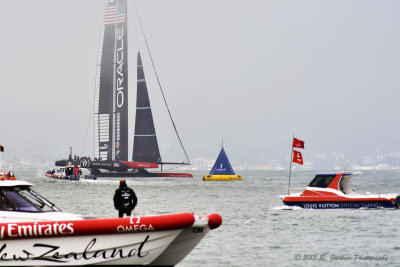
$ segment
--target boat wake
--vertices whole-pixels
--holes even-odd
[[[296,206],[290,206],[282,205],[284,206],[274,207],[273,210],[303,210],[303,208]]]

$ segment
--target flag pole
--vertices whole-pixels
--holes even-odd
[[[291,149],[290,164],[289,178],[288,183],[288,196],[290,193],[290,186],[291,170],[292,166],[293,150],[293,144],[294,136],[293,134],[292,143]]]

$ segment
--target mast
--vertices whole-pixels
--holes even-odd
[[[99,47],[99,54],[97,70],[95,98],[94,126],[95,134],[95,157],[105,160],[128,160],[128,82],[127,45],[126,0],[116,0],[114,1],[107,1],[104,12],[104,21],[103,30],[101,36],[103,40]]]

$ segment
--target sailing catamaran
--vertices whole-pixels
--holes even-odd
[[[129,148],[128,141],[129,137],[128,112],[128,75],[127,0],[116,0],[114,1],[107,1],[104,13],[104,23],[101,37],[103,41],[99,48],[99,60],[97,68],[94,114],[94,158],[85,157],[56,161],[56,166],[64,166],[68,164],[78,164],[83,168],[91,169],[91,173],[99,177],[183,177],[194,177],[188,173],[174,173],[162,172],[163,164],[188,165],[189,161],[173,121],[171,120],[188,162],[164,162],[160,154],[146,82],[140,52],[137,55],[137,86],[136,115],[133,151],[131,161],[129,161]],[[161,167],[161,172],[151,173],[145,169]]]

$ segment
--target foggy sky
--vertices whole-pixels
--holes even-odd
[[[203,157],[215,158],[219,151],[222,139],[231,162],[258,162],[260,158],[269,159],[289,157],[292,134],[306,142],[304,156],[339,151],[345,153],[400,152],[399,94],[400,34],[399,1],[230,1],[138,0],[137,4],[155,64],[177,127],[190,158]],[[74,1],[28,0],[0,0],[0,100],[1,143],[5,148],[3,160],[15,156],[43,155],[54,160],[67,156],[70,144],[77,154],[93,155],[92,112],[99,39],[103,17],[104,2],[97,0]],[[162,140],[163,133],[172,130],[159,95],[159,90],[147,56],[143,56],[146,74],[162,157],[167,158],[169,139]],[[144,51],[142,35],[136,36],[134,11],[132,4],[128,9],[130,71],[135,69],[137,47]],[[135,85],[135,75],[130,75],[130,87]],[[129,93],[132,97],[136,92],[131,88]],[[83,147],[89,124],[87,140]]]

